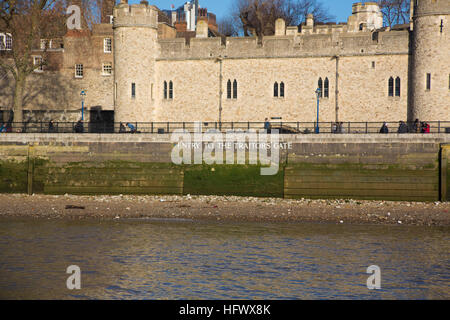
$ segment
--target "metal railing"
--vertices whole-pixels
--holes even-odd
[[[115,133],[133,133],[137,134],[142,133],[165,134],[172,133],[176,130],[183,129],[189,132],[195,132],[198,122],[134,122],[130,124],[134,127],[134,131],[124,123],[100,122],[88,122],[84,123],[74,122],[54,122],[51,124],[48,122],[28,122],[24,123],[0,123],[0,133],[10,132],[21,133]],[[293,122],[271,121],[269,133],[272,130],[277,130],[282,134],[370,134],[379,134],[384,122],[342,122],[338,123],[330,122],[320,122],[317,130],[317,122]],[[250,130],[263,130],[267,125],[263,122],[201,122],[201,128],[202,132],[206,132],[210,130],[216,130],[223,133],[230,132],[246,132]],[[425,123],[430,127],[423,130],[421,124],[416,125],[412,122],[404,122],[402,133],[450,133],[450,121],[430,121]],[[395,134],[399,133],[400,124],[397,122],[386,122],[388,130],[388,134]]]

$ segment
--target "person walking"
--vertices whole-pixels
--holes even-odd
[[[80,120],[76,123],[75,128],[75,132],[78,133],[83,133],[84,131],[83,122],[84,121]]]
[[[389,130],[386,122],[384,122],[380,130],[381,135],[382,134],[386,134],[389,133]]]
[[[420,133],[421,129],[421,128],[420,124],[419,119],[416,119],[413,125],[413,133]]]
[[[267,117],[266,119],[265,117],[264,128],[268,134],[269,133],[271,132],[271,125]]]
[[[398,132],[396,133],[403,134],[408,132],[408,130],[407,126],[404,121],[400,121],[399,124]]]
[[[48,126],[48,133],[53,133],[55,128],[54,129],[54,125],[53,120],[50,120]]]

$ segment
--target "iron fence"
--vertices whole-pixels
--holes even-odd
[[[23,133],[103,133],[129,134],[132,133],[137,134],[141,133],[168,134],[172,133],[176,130],[184,129],[188,132],[198,132],[199,128],[199,122],[132,122],[130,127],[127,123],[97,122],[88,122],[84,123],[76,122],[35,122],[17,123],[10,123],[0,124],[0,133],[10,132]],[[268,131],[275,130],[282,134],[370,134],[381,133],[384,122],[320,122],[318,126],[316,122],[293,122],[271,121],[270,126]],[[401,124],[398,122],[385,122],[388,129],[387,134],[408,133],[450,133],[450,121],[427,121],[417,124],[413,122],[405,122]],[[232,132],[246,132],[250,130],[262,130],[268,127],[265,122],[202,122],[200,128],[202,133],[212,130],[216,130],[223,133]]]

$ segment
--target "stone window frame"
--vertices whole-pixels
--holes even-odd
[[[105,53],[112,53],[112,38],[111,38],[107,37],[109,38],[104,38],[103,46],[104,52]]]
[[[238,86],[237,81],[238,80],[234,79],[233,84],[233,100],[237,100],[238,96]]]
[[[227,99],[230,100],[232,99],[232,84],[231,79],[228,79],[227,84]]]
[[[394,90],[395,84],[394,77],[391,76],[388,80],[388,97],[394,97],[394,92],[395,88]]]
[[[286,87],[284,82],[282,82],[284,81],[280,82],[280,92],[279,97],[281,98],[285,98],[285,89]]]
[[[329,97],[329,81],[328,77],[325,77],[324,84],[323,98],[324,98],[328,99]]]
[[[37,56],[33,56],[33,65],[38,67],[32,71],[34,71],[36,73],[42,73],[44,71],[43,68],[43,60],[42,56],[38,55]],[[37,64],[37,60],[41,60],[38,62]],[[37,66],[38,64],[40,66]]]
[[[9,33],[0,33],[0,50],[3,51],[8,51],[12,50],[12,35]]]
[[[174,85],[172,80],[167,81],[166,79],[163,84],[163,94],[164,100],[169,101],[173,100],[174,98]]]
[[[401,95],[401,79],[399,76],[395,78],[394,93],[395,97],[400,97]]]
[[[173,81],[169,81],[168,97],[168,100],[173,100],[174,98],[174,88]]]
[[[284,99],[285,97],[285,89],[286,87],[284,81],[279,81],[281,82],[276,81],[273,86],[273,97],[277,99]]]
[[[76,78],[80,79],[84,77],[84,65],[82,64],[75,64],[75,78]]]
[[[102,75],[105,76],[112,76],[112,62],[106,62],[102,63]]]
[[[51,39],[50,40],[48,39],[41,39],[40,42],[40,48],[41,50],[45,50],[52,49],[52,45],[53,43]]]
[[[323,91],[324,93],[323,86],[323,81],[322,77],[319,77],[318,83],[318,87],[320,90],[319,94],[319,98],[323,98]]]
[[[164,81],[163,88],[163,94],[164,100],[167,100],[168,94],[168,85],[167,81]]]
[[[426,76],[426,91],[431,91],[431,85],[432,79],[431,80],[431,76],[432,78],[431,73],[427,73]]]
[[[12,35],[10,33],[6,33],[5,38],[5,50],[9,50],[8,51],[12,50]]]
[[[136,99],[136,84],[137,83],[133,82],[131,84],[131,97],[132,99]]]

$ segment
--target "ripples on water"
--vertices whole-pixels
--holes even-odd
[[[89,221],[64,221],[0,220],[0,298],[13,299],[271,299],[450,299],[449,227],[359,226],[324,224],[205,223],[182,221],[130,221],[111,222]],[[79,265],[82,272],[82,290],[69,291],[66,287],[66,268],[70,265]],[[366,268],[374,264],[381,267],[382,290],[368,290]]]

